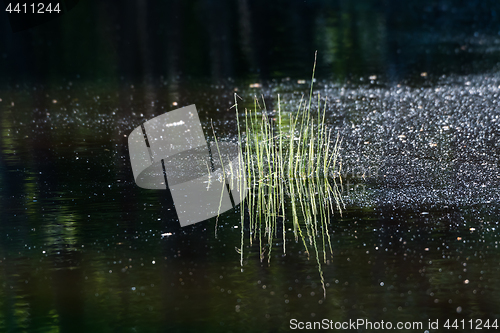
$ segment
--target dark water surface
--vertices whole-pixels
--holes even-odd
[[[415,86],[386,85],[377,81],[342,84],[318,82],[316,92],[328,98],[327,123],[342,134],[343,198],[347,206],[342,217],[335,213],[330,228],[334,255],[322,266],[328,296],[324,299],[316,259],[307,257],[300,242],[296,244],[291,230],[288,234],[286,257],[282,253],[281,239],[273,245],[270,264],[259,260],[258,245],[246,246],[243,268],[235,249],[240,243],[239,212],[225,212],[219,220],[218,235],[214,235],[215,219],[180,229],[168,191],[141,190],[134,184],[128,157],[126,134],[145,120],[188,102],[197,104],[207,138],[212,136],[209,119],[213,118],[218,137],[231,140],[236,138],[235,109],[229,110],[235,89],[250,106],[255,93],[264,93],[268,109],[277,108],[276,96],[280,92],[285,113],[292,110],[308,86],[291,82],[269,84],[265,89],[250,89],[247,84],[206,85],[195,90],[196,94],[166,85],[117,88],[68,82],[58,87],[25,86],[11,89],[7,98],[2,98],[1,223],[0,230],[1,325],[3,331],[185,331],[270,331],[287,330],[292,317],[302,321],[329,319],[337,321],[364,318],[374,321],[420,321],[454,319],[497,319],[500,293],[498,231],[500,114],[497,103],[500,75],[495,73],[484,75],[457,76]]]
[[[500,69],[500,8],[497,2],[410,1],[403,3],[392,1],[130,1],[120,7],[113,1],[85,1],[60,20],[13,35],[4,19],[0,26],[0,202],[0,332],[289,332],[291,319],[304,321],[368,319],[373,322],[422,322],[424,328],[407,332],[425,332],[429,321],[439,320],[440,333],[446,320],[465,319],[466,329],[449,330],[471,332],[469,320],[500,320],[500,252],[498,246],[500,203]],[[145,190],[135,186],[128,156],[127,134],[148,119],[181,106],[196,104],[207,139],[213,140],[212,119],[218,139],[236,141],[237,135],[233,93],[241,95],[240,108],[253,106],[253,96],[264,96],[269,117],[274,117],[279,93],[285,114],[295,111],[302,94],[307,96],[315,50],[319,50],[315,90],[327,104],[326,124],[342,136],[342,197],[346,205],[343,214],[335,213],[329,226],[333,253],[321,267],[327,295],[324,299],[317,260],[306,255],[302,244],[288,230],[286,256],[279,238],[272,246],[270,260],[260,261],[258,244],[249,245],[246,228],[244,266],[235,248],[240,246],[241,229],[238,210],[221,214],[215,238],[215,219],[180,229],[169,192]]]

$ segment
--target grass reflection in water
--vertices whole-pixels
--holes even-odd
[[[339,151],[342,141],[338,135],[332,137],[332,130],[325,125],[326,101],[322,107],[319,93],[317,110],[311,110],[313,97],[312,82],[308,102],[302,98],[296,112],[288,112],[281,109],[280,97],[278,94],[278,111],[266,112],[265,100],[262,106],[255,96],[253,110],[245,109],[243,116],[238,108],[239,96],[235,95],[235,106],[238,123],[238,141],[244,152],[240,157],[239,168],[235,168],[229,163],[230,168],[223,173],[237,174],[230,179],[237,179],[240,196],[246,189],[250,189],[246,199],[247,217],[245,209],[241,209],[241,245],[235,249],[240,255],[240,263],[243,267],[245,239],[247,236],[251,247],[258,243],[260,261],[271,261],[271,252],[276,239],[281,238],[284,255],[286,252],[286,231],[293,232],[296,242],[301,242],[308,257],[312,255],[316,258],[325,298],[326,292],[321,266],[322,262],[326,263],[328,254],[333,255],[328,227],[332,216],[337,210],[341,215],[343,204],[339,188],[342,183],[340,172],[341,165]],[[248,228],[244,228],[246,217],[248,221]],[[240,116],[244,119],[243,126],[240,122]],[[314,83],[314,69],[312,80]]]

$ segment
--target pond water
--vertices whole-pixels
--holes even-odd
[[[410,1],[407,5],[362,1],[355,5],[337,1],[238,1],[147,2],[156,6],[132,2],[115,12],[110,1],[82,3],[58,21],[27,32],[1,34],[0,130],[0,332],[289,332],[290,320],[347,322],[358,320],[422,323],[417,332],[443,332],[446,320],[464,320],[466,332],[479,320],[500,321],[500,251],[498,247],[500,203],[500,93],[498,4],[488,1],[457,6],[446,1],[425,3]],[[141,189],[134,183],[126,140],[132,130],[149,119],[182,106],[196,104],[207,140],[214,140],[211,123],[219,140],[237,141],[234,93],[241,97],[240,108],[253,108],[254,95],[264,99],[270,119],[276,115],[279,94],[283,113],[294,113],[302,96],[308,96],[315,49],[319,51],[314,92],[326,106],[326,126],[344,139],[341,148],[343,213],[334,212],[329,227],[332,254],[319,262],[305,251],[285,222],[286,254],[279,237],[265,250],[268,256],[261,262],[258,244],[248,242],[248,223],[244,224],[243,266],[237,249],[241,241],[240,207],[204,222],[180,229],[170,192]],[[370,327],[348,330],[370,333]],[[217,14],[207,18],[203,14],[207,9]],[[439,328],[428,327],[439,319]]]
[[[215,219],[180,229],[169,192],[139,189],[133,181],[127,148],[127,134],[142,122],[188,102],[197,105],[207,138],[211,137],[210,118],[219,138],[236,139],[235,111],[231,107],[234,89],[251,106],[253,93],[263,93],[269,111],[276,107],[279,92],[284,112],[293,111],[307,85],[288,81],[271,83],[261,90],[230,83],[190,89],[172,91],[169,85],[118,88],[67,82],[59,87],[24,86],[10,90],[8,99],[2,98],[1,241],[0,246],[2,330],[125,331],[247,331],[273,331],[289,329],[289,320],[311,321],[326,318],[336,321],[363,318],[373,321],[420,321],[454,319],[495,319],[500,293],[498,236],[499,190],[499,115],[497,103],[500,74],[456,76],[414,86],[385,84],[376,80],[342,84],[318,81],[315,92],[327,98],[327,124],[344,138],[341,151],[343,186],[341,193],[346,206],[342,216],[334,213],[330,227],[333,255],[321,266],[327,294],[324,298],[316,259],[308,257],[291,232],[287,233],[287,252],[284,256],[279,238],[273,246],[270,263],[260,261],[258,245],[246,242],[243,267],[234,248],[240,246],[240,213],[231,211],[220,216],[215,237]]]

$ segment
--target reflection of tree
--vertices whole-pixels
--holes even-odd
[[[257,66],[255,55],[255,52],[253,38],[255,38],[253,35],[251,16],[248,0],[238,0],[239,34],[241,46],[241,50],[248,64],[250,70],[255,70]]]
[[[297,1],[280,1],[276,2],[239,0],[236,4],[228,0],[222,1],[202,0],[188,2],[168,1],[134,1],[115,6],[106,2],[92,3],[80,3],[72,12],[49,24],[27,31],[18,37],[7,37],[12,46],[8,59],[15,65],[5,68],[5,72],[18,79],[21,67],[30,69],[25,74],[44,80],[57,77],[114,78],[138,79],[164,77],[169,81],[183,79],[187,76],[204,76],[217,80],[258,71],[263,78],[281,76],[287,73],[303,73],[298,67],[311,61],[311,54],[318,48],[322,60],[319,65],[334,65],[335,71],[341,73],[361,67],[365,64],[379,66],[384,50],[384,20],[382,14],[360,5],[334,6],[318,3],[313,5]],[[16,57],[14,51],[25,55]]]
[[[1,63],[2,80],[19,81],[26,78],[44,81],[50,78],[75,78],[77,74],[86,79],[141,79],[148,76],[172,79],[194,77],[217,79],[231,77],[247,78],[256,75],[265,78],[308,75],[300,67],[310,62],[315,49],[320,53],[319,69],[338,78],[351,74],[361,75],[387,73],[397,78],[407,70],[407,64],[417,63],[422,67],[436,67],[445,62],[450,62],[450,51],[457,46],[445,46],[445,51],[432,47],[435,56],[430,56],[425,46],[433,43],[429,36],[445,36],[457,28],[467,33],[475,26],[473,31],[490,30],[491,15],[486,6],[473,8],[478,15],[442,15],[447,10],[436,4],[428,6],[416,1],[399,2],[359,1],[244,0],[147,1],[127,1],[119,4],[109,1],[80,2],[72,11],[58,19],[15,35],[10,32],[10,27],[4,22],[0,25]],[[464,58],[455,58],[449,66],[460,67]],[[424,38],[413,38],[412,31],[416,31]],[[464,24],[466,16],[471,20]]]
[[[386,38],[384,14],[374,8],[361,4],[346,3],[346,6],[335,7],[319,12],[315,20],[315,44],[319,52],[320,64],[332,68],[328,73],[332,72],[335,78],[343,78],[350,74],[371,75],[376,74],[383,69],[385,64]],[[366,72],[367,68],[371,71]]]

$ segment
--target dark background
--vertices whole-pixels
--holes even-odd
[[[0,82],[14,84],[27,80],[41,82],[57,79],[106,80],[127,80],[138,81],[159,79],[172,80],[249,78],[270,79],[284,77],[310,77],[315,50],[319,51],[318,66],[323,77],[342,79],[351,75],[382,74],[395,81],[424,71],[434,74],[479,72],[496,66],[498,52],[483,52],[486,47],[498,47],[490,38],[500,33],[498,1],[394,1],[254,0],[199,0],[139,1],[83,0],[72,10],[58,19],[28,30],[12,33],[5,11],[0,12]]]

